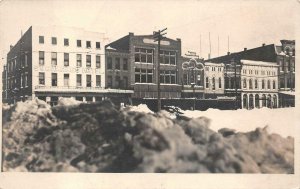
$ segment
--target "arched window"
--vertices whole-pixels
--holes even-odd
[[[215,78],[213,76],[212,81],[212,90],[215,90]]]
[[[273,80],[273,89],[276,89],[276,82],[277,81]]]
[[[253,85],[252,80],[251,78],[249,81],[249,89],[253,89]]]
[[[267,101],[266,96],[264,93],[262,96],[262,107],[266,107],[266,99]]]
[[[229,78],[227,77],[225,77],[225,88],[228,89],[229,89]]]
[[[248,107],[248,102],[247,104],[248,99],[247,98],[247,94],[244,94],[243,97],[243,108],[247,109]]]
[[[269,81],[268,79],[267,84],[268,89],[271,89],[270,79]]]
[[[270,108],[271,108],[271,99],[272,101],[270,93],[267,97],[267,107]]]
[[[220,76],[219,79],[219,88],[222,88],[222,81]]]
[[[256,78],[255,81],[255,89],[258,89],[258,82]]]
[[[265,82],[266,81],[262,80],[262,89],[265,89]]]
[[[245,78],[243,81],[243,88],[247,88],[247,82]]]
[[[273,98],[273,108],[277,108],[277,97],[274,93]]]
[[[235,87],[235,80],[232,76],[231,81],[231,89],[234,89]]]
[[[250,94],[249,97],[249,108],[252,109],[254,108],[253,99],[254,101],[253,96],[253,94]]]
[[[257,93],[255,96],[255,107],[258,108],[259,108],[259,95]]]
[[[209,79],[210,78],[206,77],[206,88],[209,88]]]

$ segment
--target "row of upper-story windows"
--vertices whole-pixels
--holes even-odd
[[[51,44],[53,45],[57,45],[57,37],[51,37]],[[68,38],[64,38],[63,41],[64,46],[69,46],[70,44],[70,42]],[[90,41],[84,41],[87,43],[85,43],[86,48],[92,48],[92,42]],[[44,36],[39,36],[39,44],[44,44],[45,42]],[[76,46],[78,47],[82,47],[82,40],[76,40]],[[96,49],[100,49],[101,48],[100,43],[101,42],[95,42],[95,47]]]
[[[51,65],[53,66],[57,66],[58,60],[57,56],[57,52],[51,52]],[[39,65],[45,65],[45,52],[43,51],[39,51]],[[76,66],[78,67],[82,67],[82,54],[76,54]],[[64,66],[69,66],[70,61],[70,57],[69,53],[63,53],[64,55]],[[101,66],[101,56],[99,55],[95,55],[95,64],[96,68],[100,68]],[[92,63],[92,55],[86,55],[86,67],[91,67]]]
[[[114,58],[114,62],[113,60],[113,57],[107,57],[107,62],[106,69],[111,70],[119,70],[123,69],[124,70],[128,70],[128,60],[127,58],[123,58],[122,61],[122,65],[121,62],[121,58],[118,57]]]
[[[22,88],[27,88],[28,86],[28,73],[21,73],[20,77],[19,78],[17,77],[11,76],[13,77],[8,77],[7,80],[7,89],[18,89],[19,87]]]
[[[23,54],[20,58],[16,57],[12,59],[9,62],[8,60],[7,67],[7,71],[10,72],[17,71],[15,70],[21,69],[27,67],[28,67],[28,56],[26,53],[24,56]],[[19,63],[20,61],[20,65]]]
[[[251,89],[259,89],[259,85],[261,86],[261,89],[271,89],[271,80],[264,81],[266,80],[262,79],[264,80],[261,80],[261,82],[256,79],[252,80],[254,79],[249,79],[248,82],[246,78],[244,78],[243,81],[243,88],[248,89],[246,88]],[[276,89],[276,82],[274,79],[272,82],[272,89]],[[267,85],[266,87],[266,83],[267,81]],[[259,84],[260,82],[262,84]]]
[[[206,66],[205,69],[205,71],[210,71],[217,72],[215,71],[220,72],[224,71],[223,70],[223,69],[224,68],[220,67]]]
[[[242,72],[244,74],[255,75],[259,75],[259,70],[251,70],[243,69]],[[261,70],[261,75],[274,76],[276,75],[276,72],[275,71],[271,71]]]
[[[107,87],[110,88],[121,88],[125,89],[124,88],[126,89],[128,86],[128,77],[126,76],[120,77],[122,76],[116,75],[114,80],[113,81],[113,76],[109,75],[107,77]]]
[[[154,62],[154,49],[139,48],[135,48],[135,62],[138,63],[146,63],[153,64]],[[159,59],[160,64],[173,65],[177,65],[176,52],[177,51],[164,50],[160,50],[160,54]]]
[[[220,77],[217,79],[218,83],[218,85],[216,85],[216,78],[214,77],[211,78],[207,77],[205,79],[205,88],[211,88],[212,90],[216,90],[216,86],[218,86],[220,90],[221,87],[222,89],[222,78]]]
[[[51,73],[51,86],[57,86],[58,84],[58,77],[57,73]],[[67,86],[66,87],[70,86],[70,74],[65,73],[64,75],[63,73],[63,86]],[[39,85],[45,85],[46,81],[45,74],[45,72],[39,72]],[[82,87],[82,74],[76,74],[76,87]],[[86,77],[86,83],[85,87],[92,87],[92,76],[89,74],[87,74]],[[101,87],[101,75],[96,75],[96,81],[95,86],[97,87]]]

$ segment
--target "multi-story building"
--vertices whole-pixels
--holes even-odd
[[[279,105],[283,107],[290,106],[295,106],[295,40],[281,40],[281,46],[276,46],[277,60],[278,65],[279,67],[278,71],[279,79]]]
[[[106,74],[107,86],[111,88],[119,89],[125,86],[130,89],[134,90],[132,97],[134,99],[153,98],[157,98],[157,81],[158,77],[157,72],[158,53],[159,53],[160,68],[159,79],[160,77],[161,98],[177,98],[181,97],[181,88],[179,75],[178,73],[181,65],[179,65],[179,59],[181,56],[181,40],[179,39],[174,40],[169,38],[166,38],[161,41],[161,47],[160,52],[158,52],[158,48],[157,42],[154,42],[153,35],[135,35],[132,33],[129,34],[111,43],[106,46]]]
[[[257,108],[266,107],[273,108],[277,108],[278,104],[278,78],[277,73],[278,69],[278,65],[269,62],[255,61],[245,60],[241,60],[241,88],[242,108],[250,109]]]
[[[204,89],[205,94],[205,98],[216,98],[219,96],[224,96],[224,87],[225,89],[224,80],[224,64],[222,63],[217,63],[205,62],[205,69],[204,73],[205,85],[205,91]]]
[[[8,85],[4,85],[7,95],[3,102],[13,103],[20,100],[31,99],[36,97],[50,103],[55,104],[59,97],[72,97],[84,101],[94,101],[101,100],[108,93],[113,91],[106,91],[104,87],[105,85],[105,55],[104,51],[105,43],[105,38],[104,33],[92,32],[77,28],[61,27],[54,26],[52,27],[33,26],[28,29],[17,43],[12,47],[7,55],[7,64],[5,70],[7,79],[2,81]]]

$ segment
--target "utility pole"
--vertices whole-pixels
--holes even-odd
[[[161,105],[160,88],[160,42],[164,37],[164,35],[168,34],[166,33],[162,33],[168,29],[166,28],[162,30],[157,31],[159,32],[154,31],[153,33],[153,37],[155,42],[158,41],[158,45],[157,62],[157,73],[156,71],[157,79],[157,111],[160,111],[161,109]]]

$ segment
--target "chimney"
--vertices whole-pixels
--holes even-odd
[[[13,47],[13,45],[10,45],[10,51]]]
[[[212,58],[209,56],[211,56],[209,52],[208,55],[208,59]]]
[[[181,41],[181,39],[180,38],[176,38],[177,41]]]
[[[133,32],[129,32],[129,36],[134,36],[134,33]]]
[[[227,55],[230,55],[230,52],[227,52]]]
[[[262,45],[264,48],[265,44],[265,43],[263,43]]]
[[[244,51],[247,51],[247,48],[244,48]]]

